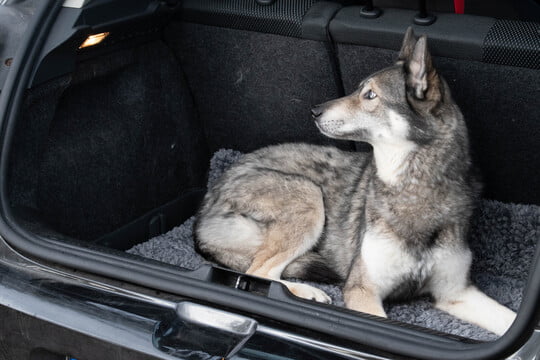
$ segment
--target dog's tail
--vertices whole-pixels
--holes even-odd
[[[297,259],[286,267],[282,274],[282,278],[293,278],[310,281],[325,283],[335,284],[343,282],[344,279],[329,266],[327,261],[319,254],[313,251],[305,254]]]

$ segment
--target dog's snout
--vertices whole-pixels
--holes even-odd
[[[323,107],[321,105],[317,105],[311,109],[311,113],[313,118],[315,119],[319,117],[323,112]]]

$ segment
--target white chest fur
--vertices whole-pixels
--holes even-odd
[[[429,276],[433,269],[435,260],[430,250],[420,255],[414,255],[407,251],[406,245],[393,234],[373,229],[368,229],[365,234],[362,242],[361,255],[371,282],[375,285],[381,298],[385,298],[388,296],[401,285],[407,286],[411,283],[415,283],[421,285]]]

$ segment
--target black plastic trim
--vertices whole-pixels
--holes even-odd
[[[77,8],[62,8],[40,54],[40,64],[35,69],[30,85],[34,86],[38,84],[73,71],[76,62],[87,54],[130,46],[136,41],[143,42],[160,36],[160,30],[177,9],[175,6],[168,6],[157,1],[139,0],[116,0],[107,2],[103,1],[93,2],[81,9]],[[100,46],[77,51],[78,47],[89,34],[105,31],[112,33]],[[108,9],[107,4],[112,5]]]
[[[221,287],[185,276],[183,272],[151,263],[145,263],[131,258],[78,247],[74,245],[34,236],[22,228],[15,222],[8,202],[6,176],[14,127],[27,84],[40,49],[63,1],[44,1],[26,37],[8,78],[0,100],[1,139],[0,168],[0,235],[19,251],[69,267],[144,286],[190,297],[255,314],[296,326],[311,329],[321,333],[353,341],[388,352],[418,359],[486,359],[503,358],[513,352],[527,340],[538,322],[540,299],[540,266],[535,266],[530,274],[521,308],[516,321],[506,335],[494,342],[478,344],[468,344],[402,327],[398,327],[383,321],[377,321],[372,317],[317,304],[289,299],[278,293],[279,300],[266,298],[226,287]],[[535,253],[535,265],[540,257],[540,246]],[[279,292],[285,291],[276,284],[272,288]]]
[[[148,240],[152,237],[159,235],[182,223],[195,213],[207,189],[197,188],[185,191],[177,198],[162,205],[146,213],[134,220],[110,233],[104,235],[92,241],[93,244],[115,249],[120,250],[127,250],[132,247]],[[162,222],[158,227],[162,227],[152,234],[149,230],[149,226],[152,220],[157,218]]]
[[[336,14],[342,7],[340,4],[325,1],[321,1],[316,3],[307,11],[302,20],[302,28],[301,30],[302,38],[307,39],[321,41],[328,41],[328,27],[330,22]]]
[[[496,19],[470,15],[460,15],[441,13],[436,13],[437,21],[430,26],[420,26],[412,23],[417,11],[401,9],[385,9],[383,14],[379,17],[374,19],[365,18],[360,15],[361,9],[360,5],[341,8],[330,24],[330,31],[334,41],[341,43],[348,43],[395,50],[399,50],[403,36],[408,26],[412,26],[417,34],[427,34],[429,39],[430,51],[435,55],[461,59],[476,60],[481,61],[483,57],[483,49],[484,39]]]
[[[331,67],[338,97],[341,97],[345,95],[344,85],[343,83],[339,60],[337,53],[336,47],[329,30],[329,24],[342,6],[338,4],[324,1],[321,1],[313,5],[305,15],[302,22],[302,38],[324,42],[328,55],[328,57]]]
[[[294,37],[301,37],[302,29],[302,19],[308,10],[317,0],[282,0],[263,5],[254,0],[182,0],[182,20],[189,22],[230,28],[268,33]]]

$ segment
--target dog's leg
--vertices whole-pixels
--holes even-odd
[[[387,317],[383,307],[381,298],[377,294],[370,286],[362,285],[357,285],[344,290],[344,298],[347,308],[361,312],[383,317]]]
[[[512,311],[486,295],[470,284],[469,279],[469,270],[472,258],[470,250],[463,245],[456,244],[457,246],[440,249],[435,251],[435,258],[434,271],[430,283],[430,290],[436,302],[436,307],[461,319],[475,324],[501,336],[505,333],[514,321],[516,314]]]
[[[515,319],[516,314],[512,311],[486,295],[475,287],[471,285],[452,295],[444,299],[439,299],[436,303],[436,307],[453,315],[461,319],[475,324],[501,336],[507,331]]]
[[[313,239],[307,238],[304,243],[294,244],[288,248],[281,249],[275,246],[265,246],[257,252],[251,266],[246,272],[248,274],[281,282],[295,295],[304,298],[330,304],[331,300],[327,294],[321,290],[306,284],[296,283],[291,282],[281,279],[281,274],[287,265],[288,265],[305,252],[304,248],[309,242],[313,246]],[[270,243],[274,241],[281,242],[286,234],[282,229],[278,229],[279,224],[276,224],[276,229],[271,230],[266,240]]]
[[[281,280],[281,275],[283,271],[289,264],[312,248],[318,240],[323,230],[325,218],[322,193],[319,187],[309,181],[296,178],[292,180],[282,179],[274,179],[273,186],[278,188],[274,191],[269,192],[268,197],[256,199],[259,213],[272,214],[263,233],[262,244],[257,251],[251,264],[245,273],[278,281],[285,285],[296,296],[321,302],[330,303],[331,299],[323,291],[308,285]]]
[[[382,300],[378,293],[376,287],[369,278],[363,261],[360,255],[354,261],[343,291],[344,293],[344,298],[347,308],[358,311],[382,317],[387,317],[382,304]]]

